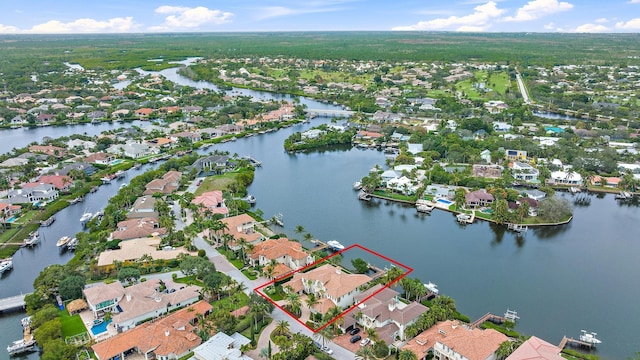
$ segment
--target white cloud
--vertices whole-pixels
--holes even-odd
[[[596,23],[606,23],[610,21],[606,18],[599,18],[594,21]]]
[[[640,0],[632,0],[628,1],[628,3],[633,4],[640,4]]]
[[[19,31],[25,33],[45,34],[60,33],[123,33],[136,31],[140,26],[134,22],[132,17],[119,17],[102,21],[89,18],[84,18],[65,23],[57,20],[51,20],[45,23],[34,25],[31,29]]]
[[[0,24],[0,34],[9,34],[16,33],[20,30],[17,27],[13,26],[7,26]]]
[[[620,22],[616,23],[615,27],[618,29],[627,30],[640,30],[640,18],[636,18],[625,22]]]
[[[259,13],[256,17],[257,20],[262,20],[270,18],[278,17],[311,13],[332,12],[341,10],[343,8],[335,7],[311,7],[295,8],[280,6],[271,6],[259,8]]]
[[[507,17],[503,20],[508,21],[528,21],[533,20],[552,14],[569,10],[573,8],[573,4],[566,2],[559,2],[556,0],[532,0],[517,10],[516,15]]]
[[[551,23],[547,23],[549,24],[544,25],[544,29],[549,30],[553,30],[555,27],[555,25],[552,21]]]
[[[610,30],[609,28],[603,25],[587,23],[579,26],[575,29],[574,28],[573,32],[584,33],[592,33],[605,32],[609,32]]]
[[[155,31],[169,31],[187,29],[195,29],[201,26],[210,24],[217,25],[223,24],[229,22],[231,18],[235,14],[216,9],[214,10],[201,6],[192,8],[179,6],[170,6],[164,5],[155,9],[155,12],[161,14],[171,14],[165,18],[165,22],[161,25],[151,27],[150,30]]]
[[[400,26],[392,28],[392,30],[410,31],[413,30],[433,30],[454,29],[458,31],[486,31],[491,25],[491,20],[503,14],[506,10],[497,8],[496,2],[490,1],[486,3],[475,7],[474,12],[468,15],[460,16],[451,16],[447,18],[441,18],[425,21],[421,21],[416,24],[407,26]]]

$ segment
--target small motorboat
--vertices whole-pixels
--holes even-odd
[[[602,343],[600,342],[602,341],[596,338],[597,334],[598,333],[593,332],[587,333],[587,331],[583,330],[581,330],[580,340],[587,343],[593,344],[593,345]]]
[[[56,246],[60,249],[65,249],[70,241],[72,240],[72,238],[68,236],[63,236],[57,241]]]
[[[340,251],[344,249],[346,247],[339,242],[335,240],[329,240],[331,241],[327,241],[327,245],[333,250],[336,251]]]
[[[439,290],[437,287],[437,285],[431,282],[427,282],[429,283],[425,283],[424,285],[427,290],[435,294],[439,294]]]

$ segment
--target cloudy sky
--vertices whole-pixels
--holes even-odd
[[[0,34],[37,33],[107,33],[271,31],[396,30],[500,32],[640,32],[640,0],[383,0],[175,0],[0,0]]]

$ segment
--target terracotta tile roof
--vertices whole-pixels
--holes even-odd
[[[407,343],[402,349],[407,349],[415,353],[420,360],[425,357],[429,349],[433,348],[436,342],[444,344],[469,360],[484,360],[497,350],[500,344],[509,339],[504,335],[492,329],[483,330],[477,329],[470,329],[456,321],[446,320],[448,321],[440,322],[423,332]]]
[[[276,279],[285,275],[293,271],[293,269],[292,269],[286,265],[279,263],[278,263],[274,266],[272,276],[275,280]]]
[[[157,250],[161,240],[158,238],[152,238],[146,237],[144,238],[132,239],[120,243],[120,249],[114,250],[108,250],[100,253],[97,266],[104,266],[113,264],[114,260],[123,262],[126,261],[132,261],[140,258],[145,254],[150,255],[153,260],[160,259],[166,260],[175,259],[180,254],[184,253],[194,255],[182,247],[169,250]]]
[[[319,267],[304,273],[297,272],[290,282],[293,282],[298,279],[315,280],[323,284],[326,289],[328,295],[336,299],[341,297],[352,291],[360,286],[365,284],[372,280],[369,276],[361,274],[349,274],[345,273],[338,268],[329,264]]]
[[[559,347],[549,343],[539,338],[532,336],[514,351],[511,355],[507,357],[507,360],[560,360],[565,359],[560,354],[561,350]]]
[[[221,221],[227,225],[227,230],[224,231],[227,233],[233,235],[234,239],[238,241],[243,238],[250,243],[254,242],[263,238],[263,235],[258,232],[254,230],[254,226],[258,223],[250,216],[246,214],[239,215],[222,219]]]
[[[231,312],[232,315],[236,317],[238,317],[246,314],[249,310],[249,306],[245,305],[245,306]]]
[[[31,152],[38,153],[44,153],[48,155],[51,155],[61,157],[66,155],[66,149],[61,147],[58,147],[50,145],[45,146],[41,145],[33,145],[29,147],[29,151]]]
[[[216,190],[203,193],[192,200],[191,203],[197,205],[202,205],[207,208],[214,208],[218,207],[222,204],[223,200],[223,196],[222,191]]]
[[[169,194],[178,188],[180,179],[182,175],[179,171],[169,171],[163,175],[161,179],[155,179],[147,183],[145,192],[143,193],[146,195],[151,195],[156,192],[160,192],[164,194]]]
[[[331,300],[327,298],[320,298],[322,299],[318,299],[318,304],[314,305],[314,310],[315,310],[320,313],[325,314],[332,308],[336,306],[336,304]]]
[[[118,298],[124,295],[125,291],[123,287],[120,282],[113,282],[115,283],[108,284],[101,286],[96,286],[87,288],[82,291],[89,304],[97,305],[98,304],[105,301]]]
[[[73,184],[73,180],[71,177],[64,175],[43,175],[38,179],[38,183],[50,184],[54,186],[59,190],[69,187]]]
[[[145,323],[129,331],[120,334],[91,346],[99,360],[110,359],[130,349],[137,348],[144,353],[152,351],[158,356],[167,356],[171,354],[181,355],[200,345],[201,339],[195,334],[194,329],[190,322],[196,318],[198,314],[205,314],[211,311],[211,305],[203,301],[199,302],[178,311],[158,321]]]
[[[160,287],[159,279],[151,279],[151,280],[130,286],[124,289],[125,295],[117,304],[124,310],[120,313],[113,315],[114,324],[123,323],[149,313],[153,314],[158,310],[163,310],[172,304],[178,304],[193,298],[197,299],[200,294],[200,287],[191,285],[181,288],[172,287],[176,291],[169,293],[159,293],[156,289]]]
[[[123,221],[122,221],[117,224],[117,230],[112,233],[112,238],[115,239],[125,240],[139,238],[147,237],[156,233],[159,235],[163,235],[167,233],[167,228],[160,228],[157,220],[153,218],[135,218]]]
[[[257,259],[262,256],[269,260],[274,260],[284,256],[288,256],[293,259],[298,260],[306,258],[309,254],[302,250],[302,246],[299,242],[291,241],[286,238],[280,238],[278,239],[270,239],[255,245],[254,249],[251,255],[252,258]]]

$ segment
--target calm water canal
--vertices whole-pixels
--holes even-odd
[[[438,210],[429,216],[420,215],[412,208],[384,201],[360,202],[350,186],[376,164],[383,165],[386,160],[381,152],[359,150],[329,151],[304,154],[288,154],[283,151],[283,141],[289,134],[329,120],[318,118],[310,125],[299,125],[277,132],[218,145],[207,150],[219,149],[254,157],[263,162],[249,191],[257,198],[257,207],[263,210],[266,218],[279,212],[284,215],[285,228],[281,230],[293,237],[302,237],[292,232],[296,225],[303,225],[307,231],[322,240],[336,239],[346,245],[358,243],[415,269],[410,276],[437,283],[442,292],[455,298],[460,311],[475,319],[489,311],[500,314],[509,308],[517,311],[521,318],[516,329],[525,334],[534,334],[552,343],[559,343],[563,335],[577,337],[582,329],[597,332],[603,342],[596,353],[606,359],[622,359],[640,350],[640,338],[634,326],[640,322],[640,312],[636,307],[640,295],[638,254],[640,250],[640,239],[635,235],[640,216],[638,206],[620,206],[610,195],[592,198],[590,207],[576,207],[574,220],[567,226],[529,231],[523,239],[483,222],[465,226],[458,225],[453,215]],[[44,266],[69,261],[70,254],[59,254],[54,243],[60,236],[80,231],[79,217],[86,210],[95,211],[105,206],[109,196],[116,192],[120,183],[101,187],[84,202],[65,209],[53,226],[44,230],[46,240],[35,250],[22,249],[15,256],[15,269],[0,280],[0,298],[30,291],[33,280]],[[0,317],[0,345],[8,344],[21,336],[19,321],[22,314],[11,314]],[[196,87],[213,87],[208,83],[194,82],[176,75],[174,70],[168,77],[174,81]],[[240,92],[265,98],[271,95],[236,89]],[[303,103],[315,108],[327,105],[303,99]],[[37,138],[30,136],[26,144],[3,144],[11,147],[23,146]],[[122,182],[139,173],[132,170]],[[0,359],[7,359],[7,353],[0,349]],[[28,359],[36,359],[38,354],[31,354]],[[46,128],[55,134],[57,128]],[[29,134],[27,130],[12,130]]]

